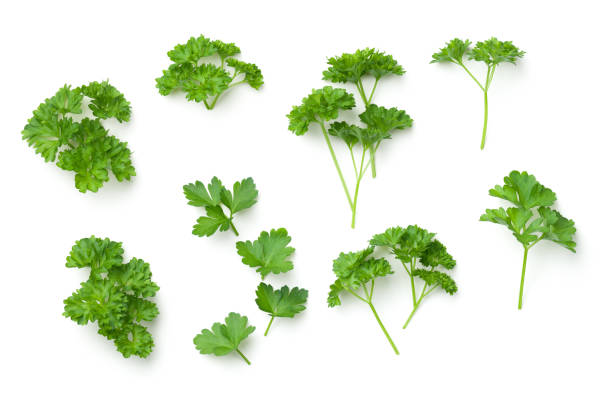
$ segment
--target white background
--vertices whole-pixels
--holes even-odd
[[[423,2],[167,2],[13,2],[2,5],[0,31],[2,54],[1,142],[2,208],[0,312],[2,317],[0,405],[7,406],[247,406],[415,406],[422,407],[609,406],[612,285],[609,260],[610,51],[609,15],[598,2],[469,1]],[[298,137],[288,131],[285,114],[314,88],[322,87],[326,57],[374,46],[393,55],[406,68],[406,75],[381,81],[374,102],[404,109],[415,119],[413,128],[384,143],[378,154],[378,179],[366,178],[362,185],[356,230],[349,229],[350,212],[320,132]],[[73,186],[73,175],[47,163],[22,141],[20,132],[34,109],[65,83],[77,85],[108,79],[132,102],[133,118],[127,125],[109,120],[104,124],[129,145],[138,175],[129,183],[108,182],[98,193],[80,194]],[[157,345],[149,359],[124,358],[92,326],[79,326],[62,316],[63,300],[87,277],[87,271],[63,267],[73,241],[93,234],[123,242],[127,258],[136,256],[149,262],[160,289],[157,300],[161,313],[151,328]],[[340,251],[363,249],[371,236],[390,226],[416,224],[435,232],[458,261],[454,275],[460,291],[452,297],[438,291],[426,299],[407,330],[400,330],[411,306],[408,276],[400,271],[376,283],[375,304],[402,354],[395,357],[366,306],[344,296],[343,306],[329,310],[326,304],[328,286],[334,279],[330,264]],[[180,186],[198,179],[206,182],[216,175],[227,183],[252,175],[260,192],[259,203],[235,218],[243,239],[255,239],[261,230],[285,226],[293,238],[295,271],[268,280],[275,285],[299,285],[311,291],[307,311],[294,319],[277,319],[268,338],[262,337],[268,318],[253,302],[258,275],[239,260],[230,231],[202,239],[191,235],[191,226],[202,211],[187,205]],[[504,227],[477,221],[484,209],[503,205],[486,192],[513,169],[529,171],[558,194],[558,210],[577,222],[577,255],[547,241],[530,250],[523,311],[516,310],[522,248]],[[243,60],[260,65],[266,82],[259,92],[241,85],[222,98],[212,112],[178,94],[160,97],[153,82],[170,63],[166,51],[200,33],[241,46]],[[483,40],[494,35],[513,42],[527,53],[517,66],[499,66],[491,89],[489,137],[485,152],[479,150],[482,115],[482,93],[458,66],[429,65],[430,56],[453,37]],[[231,311],[246,314],[257,329],[241,348],[254,364],[248,367],[238,356],[202,356],[193,348],[192,337]],[[482,65],[470,64],[482,78]]]

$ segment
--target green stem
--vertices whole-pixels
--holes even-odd
[[[366,97],[364,88],[361,80],[360,78],[356,84],[357,87],[360,95],[365,106],[367,109],[368,103],[368,101]]]
[[[269,331],[273,321],[274,321],[275,316],[271,316],[271,318],[267,327],[265,331],[264,336],[268,336],[267,335]]]
[[[378,323],[386,337],[388,341],[397,355],[399,355],[399,351],[398,350],[386,329],[381,320],[372,302],[367,302],[371,309]]]
[[[488,118],[488,94],[486,90],[484,93],[484,122],[482,136],[480,148],[483,150],[485,146],[487,128]]]
[[[485,89],[482,85],[468,69],[462,62],[460,63],[458,63],[468,74],[471,78],[475,81],[482,91],[485,91]]]
[[[363,170],[364,162],[366,154],[365,148],[362,153],[362,157],[361,160],[359,173],[356,182],[354,197],[352,203],[352,215],[351,228],[355,228],[356,211],[358,195],[359,191],[360,183],[363,177],[364,172]]]
[[[525,275],[527,259],[528,252],[529,248],[525,246],[524,251],[523,262],[522,269],[520,287],[519,296],[518,309],[521,310],[522,308],[522,303],[523,291]]]
[[[251,363],[246,357],[240,350],[236,348],[236,352],[241,356],[248,365],[251,365]]]
[[[431,292],[431,290],[426,292],[427,284],[425,284],[419,297],[419,298],[414,304],[413,310],[406,321],[403,326],[403,329],[406,329],[407,326],[411,320],[416,311],[420,305],[424,297]],[[414,290],[413,293],[414,295]]]
[[[366,106],[366,108],[370,105],[375,91],[376,89],[377,84],[379,80],[379,78],[376,78],[374,85],[369,98],[368,99]]]
[[[350,207],[353,209],[353,205],[348,188],[345,181],[343,174],[339,165],[332,145],[328,134],[325,128],[323,121],[319,121],[320,126],[322,131],[327,145],[331,155],[338,174],[340,179],[347,199]]]
[[[205,99],[203,102],[205,106],[208,110],[211,110],[212,108],[207,102]]]
[[[232,230],[235,234],[237,236],[239,236],[239,234],[233,222],[234,221],[231,221],[232,216],[230,216],[230,226]]]

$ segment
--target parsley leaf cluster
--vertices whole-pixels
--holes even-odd
[[[234,86],[245,83],[257,90],[263,85],[263,77],[261,71],[255,64],[243,62],[233,58],[241,50],[233,43],[227,43],[217,40],[211,40],[201,35],[197,37],[192,37],[184,44],[179,44],[166,54],[173,62],[156,81],[159,93],[165,96],[178,89],[184,91],[188,100],[204,103],[205,107],[210,110],[214,108],[220,96]],[[218,55],[219,65],[210,62],[201,64],[201,59]]]
[[[488,93],[497,65],[504,62],[509,63],[516,64],[516,61],[524,56],[525,52],[520,50],[510,41],[501,41],[494,37],[485,41],[477,42],[473,48],[470,40],[463,40],[456,38],[448,42],[445,47],[440,49],[439,52],[433,54],[431,63],[437,63],[450,62],[462,67],[484,93],[484,123],[480,148],[484,150],[486,138],[488,119]],[[483,83],[477,80],[470,70],[464,65],[464,55],[470,60],[484,62],[487,67],[486,77]]]
[[[231,312],[225,319],[225,324],[219,323],[214,323],[211,330],[205,329],[199,334],[194,337],[193,341],[198,351],[202,354],[213,354],[217,356],[221,356],[226,355],[234,351],[240,355],[246,363],[250,365],[251,363],[238,347],[242,341],[246,339],[251,333],[255,331],[255,327],[248,324],[248,318],[237,313]]]
[[[312,93],[303,99],[301,105],[294,106],[287,116],[289,120],[289,130],[298,135],[303,135],[308,131],[312,123],[318,124],[322,132],[340,180],[352,214],[351,225],[354,229],[359,190],[362,179],[371,166],[372,176],[376,177],[375,155],[383,140],[390,139],[393,132],[411,127],[413,120],[402,110],[380,106],[372,102],[374,94],[380,80],[389,75],[403,75],[405,71],[392,56],[371,48],[367,48],[351,54],[347,53],[328,59],[329,68],[323,72],[323,79],[336,83],[351,83],[356,87],[365,109],[359,116],[360,124],[350,124],[345,121],[328,122],[338,119],[341,111],[350,110],[356,106],[355,97],[345,89],[326,86],[320,89],[313,89]],[[355,180],[355,188],[350,192],[329,135],[336,137],[344,142],[350,154]],[[363,80],[367,77],[374,77],[374,82],[370,91],[366,91]],[[369,151],[369,160],[365,159]]]
[[[455,267],[456,262],[441,242],[434,238],[435,234],[430,232],[415,225],[411,225],[405,228],[397,227],[388,228],[384,233],[374,235],[370,241],[370,245],[384,248],[390,251],[401,264],[410,277],[413,306],[413,309],[403,327],[405,329],[425,297],[439,287],[452,296],[458,290],[455,281],[446,273],[437,269],[451,270]],[[424,283],[418,296],[415,281],[418,276]]]
[[[64,315],[80,325],[85,325],[91,322],[98,322],[98,333],[113,341],[118,351],[126,358],[134,355],[143,358],[150,354],[154,345],[153,337],[142,323],[146,321],[152,321],[159,313],[156,304],[149,299],[155,296],[160,287],[152,281],[149,264],[140,259],[133,258],[127,263],[123,263],[123,252],[122,243],[93,237],[77,240],[66,260],[66,268],[90,268],[89,278],[71,296],[64,300]]]
[[[35,111],[22,131],[23,139],[48,162],[53,161],[62,169],[75,172],[75,187],[81,192],[91,191],[96,192],[109,178],[109,169],[119,181],[128,180],[136,174],[131,161],[131,153],[126,143],[109,134],[102,124],[101,120],[113,118],[120,122],[129,121],[131,113],[130,104],[115,87],[105,82],[92,82],[87,85],[72,89],[70,85],[65,85],[52,97],[45,100]],[[83,116],[83,104],[85,97],[93,118],[87,117],[78,120],[75,115]]]
[[[524,251],[520,286],[519,293],[518,309],[522,309],[522,300],[528,251],[541,240],[548,240],[556,243],[575,253],[576,244],[573,239],[576,230],[573,220],[565,218],[558,211],[551,208],[556,200],[556,194],[550,189],[545,187],[537,181],[535,177],[525,172],[512,171],[504,180],[504,186],[498,185],[489,190],[489,195],[508,201],[514,205],[508,208],[488,209],[482,214],[479,221],[487,221],[506,226],[523,247]]]
[[[224,187],[222,183],[217,177],[213,177],[207,188],[200,180],[183,186],[183,191],[189,205],[200,207],[204,207],[207,215],[198,218],[196,223],[193,227],[193,234],[201,237],[213,235],[217,230],[221,231],[225,231],[231,228],[234,233],[238,236],[238,232],[233,222],[233,218],[235,214],[252,206],[257,202],[258,191],[252,178],[246,178],[239,182],[235,182],[232,191]],[[222,206],[225,206],[229,210],[229,215],[225,213]]]
[[[236,243],[237,252],[242,258],[243,263],[256,269],[263,281],[269,273],[275,274],[286,273],[294,268],[293,262],[288,259],[296,250],[288,245],[292,240],[285,228],[280,228],[269,231],[262,231],[258,239],[254,241],[240,241]],[[308,291],[297,287],[291,288],[284,286],[277,290],[261,281],[256,291],[256,303],[261,310],[269,314],[270,320],[263,336],[267,336],[275,317],[293,317],[298,313],[304,310],[308,295]]]

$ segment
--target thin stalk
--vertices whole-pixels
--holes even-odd
[[[230,219],[230,226],[232,230],[235,234],[237,236],[239,236],[239,234],[233,222],[232,220],[231,222],[232,216],[231,214]]]
[[[527,259],[528,252],[529,248],[525,246],[524,251],[523,262],[522,269],[520,287],[519,296],[518,309],[521,310],[522,308],[522,303],[523,291],[525,275]]]
[[[485,146],[487,128],[488,120],[488,94],[486,90],[484,93],[484,122],[482,136],[480,148],[483,150]]]
[[[370,105],[375,91],[376,89],[377,84],[379,80],[379,78],[376,78],[375,81],[373,88],[371,92],[370,96],[367,101],[366,108]]]
[[[363,177],[364,173],[364,163],[366,152],[364,148],[362,155],[360,166],[359,174],[357,178],[354,196],[352,203],[352,215],[351,228],[355,228],[356,211],[358,195],[359,191],[360,183]]]
[[[419,298],[416,302],[411,313],[408,318],[404,324],[402,328],[405,329],[411,320],[416,311],[420,305],[424,297],[431,292],[431,290],[426,292],[427,284],[425,284],[419,297]]]
[[[268,336],[267,335],[274,320],[275,316],[271,316],[271,318],[267,327],[265,331],[264,336]]]
[[[393,349],[396,354],[399,355],[399,351],[398,350],[386,329],[381,320],[372,302],[367,302],[371,309],[379,325]]]
[[[468,69],[463,63],[459,63],[458,65],[460,65],[468,74],[477,84],[482,91],[485,91],[485,89],[482,85]]]
[[[357,87],[363,102],[366,108],[367,108],[368,104],[368,100],[365,94],[365,92],[363,84],[360,78],[356,84]]]
[[[320,126],[322,131],[329,150],[331,155],[338,174],[340,178],[344,191],[350,207],[353,208],[353,205],[348,188],[346,184],[345,180],[337,159],[332,145],[328,134],[323,122],[319,121]]]
[[[244,360],[248,365],[251,365],[251,363],[243,353],[238,349],[236,349],[236,351]]]

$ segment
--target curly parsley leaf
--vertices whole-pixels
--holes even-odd
[[[397,62],[393,57],[377,50],[371,48],[357,49],[354,53],[344,53],[340,56],[328,58],[329,68],[323,72],[323,79],[338,83],[344,83],[348,82],[357,83],[361,82],[362,76],[371,75],[377,80],[384,76],[392,74],[400,76],[404,74],[405,70]]]
[[[520,50],[509,41],[499,41],[497,38],[493,37],[483,42],[477,42],[473,48],[470,49],[471,41],[456,38],[448,42],[444,48],[441,48],[439,52],[433,54],[431,63],[441,63],[448,62],[453,63],[462,67],[484,93],[484,121],[480,149],[484,149],[486,138],[488,119],[488,93],[496,68],[500,63],[507,62],[515,64],[518,59],[523,57],[525,52]],[[470,60],[480,61],[485,63],[487,67],[486,77],[484,82],[479,81],[466,66],[464,62],[464,55]]]
[[[232,57],[240,53],[240,48],[233,43],[225,43],[219,40],[212,41],[201,34],[198,38],[192,37],[184,44],[179,44],[172,50],[168,52],[168,56],[173,62],[163,73],[162,77],[156,78],[156,86],[160,94],[165,96],[176,90],[183,90],[186,94],[186,98],[191,101],[203,102],[206,108],[210,110],[214,108],[220,96],[230,88],[245,82],[255,89],[259,89],[263,84],[263,77],[260,70],[255,64],[242,62]],[[219,59],[218,64],[212,63],[201,63],[201,59],[213,56],[217,55]]]
[[[436,234],[428,231],[416,225],[412,225],[405,228],[399,227],[388,228],[385,232],[374,235],[370,241],[370,245],[388,249],[401,263],[403,267],[410,277],[413,305],[413,309],[403,327],[405,329],[426,296],[439,287],[451,295],[457,291],[457,287],[453,279],[447,274],[436,269],[440,268],[451,271],[456,265],[456,260],[448,253],[447,248],[438,240],[434,238]],[[421,278],[424,282],[419,296],[415,277]]]
[[[302,104],[294,107],[287,116],[289,119],[289,130],[298,135],[302,135],[307,132],[311,123],[316,122],[323,126],[323,123],[337,118],[341,110],[351,110],[355,105],[355,101],[353,95],[341,88],[334,88],[330,86],[326,86],[320,89],[313,89],[310,95],[302,99]]]
[[[371,257],[374,247],[369,247],[365,249],[357,252],[340,253],[333,263],[333,271],[337,279],[330,287],[327,301],[329,307],[333,307],[341,305],[340,294],[347,292],[354,296],[365,303],[369,306],[386,338],[396,354],[400,354],[398,350],[382,322],[373,304],[374,283],[376,278],[383,277],[394,273],[387,259]],[[359,294],[360,290],[364,293]]]
[[[261,232],[258,239],[254,241],[240,241],[236,243],[236,248],[238,253],[242,258],[242,262],[247,265],[253,267],[257,267],[256,271],[261,274],[262,281],[269,273],[278,274],[287,272],[293,269],[293,263],[286,259],[294,253],[295,249],[289,246],[291,239],[286,229],[280,228],[278,229],[273,229],[269,232],[265,231]]]
[[[201,354],[213,354],[217,356],[223,356],[235,351],[242,357],[247,364],[251,364],[244,354],[239,350],[239,346],[256,328],[248,325],[248,318],[237,313],[231,312],[225,319],[225,324],[219,323],[214,323],[211,330],[207,329],[202,330],[201,334],[196,335],[193,340],[196,348]]]
[[[47,162],[56,160],[56,165],[62,169],[75,172],[75,187],[82,192],[90,191],[95,192],[109,179],[109,170],[113,173],[118,181],[130,180],[136,173],[131,161],[131,152],[125,142],[121,142],[103,127],[101,120],[113,117],[122,122],[129,120],[131,112],[130,104],[117,89],[106,81],[101,83],[96,82],[74,89],[67,85],[63,87],[52,97],[47,99],[33,112],[33,116],[22,131],[23,139],[27,141]],[[69,115],[81,114],[84,96],[90,100],[89,107],[96,118],[83,118],[80,122]]]
[[[295,287],[291,289],[286,285],[275,291],[272,286],[261,282],[256,291],[256,303],[260,309],[270,315],[270,320],[264,335],[266,337],[272,324],[276,317],[287,317],[292,318],[297,314],[305,310],[305,306],[308,296],[308,290]]]
[[[507,208],[489,209],[480,217],[480,221],[486,221],[505,226],[510,230],[522,246],[524,250],[519,296],[518,309],[522,309],[522,299],[528,251],[541,240],[550,240],[575,253],[576,244],[573,239],[576,230],[573,220],[565,218],[557,211],[550,208],[556,201],[555,193],[538,182],[534,176],[524,172],[512,171],[509,176],[504,178],[504,186],[497,185],[489,191],[489,195],[509,201],[516,206]]]
[[[211,236],[217,231],[226,231],[231,228],[238,237],[238,232],[233,222],[234,215],[239,212],[248,208],[255,204],[257,200],[258,192],[252,178],[243,179],[242,181],[234,183],[232,192],[225,188],[222,183],[217,177],[213,177],[207,188],[200,180],[183,186],[183,191],[189,205],[205,208],[206,216],[199,217],[196,224],[193,227],[192,234],[199,236]],[[224,211],[222,206],[224,206],[230,211],[228,216]]]
[[[98,322],[98,332],[109,340],[113,340],[118,351],[126,358],[134,355],[144,358],[150,354],[154,345],[152,336],[141,323],[145,321],[152,321],[159,313],[156,304],[148,299],[155,296],[160,287],[152,280],[149,264],[140,259],[132,258],[127,264],[123,264],[123,251],[121,243],[93,237],[78,240],[67,257],[66,266],[79,268],[90,267],[90,274],[88,280],[82,283],[80,288],[64,301],[64,315],[80,325],[85,325],[91,322]]]

